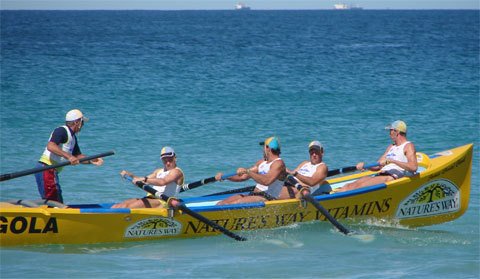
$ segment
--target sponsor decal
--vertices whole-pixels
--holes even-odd
[[[236,217],[220,219],[212,219],[210,220],[229,230],[237,231],[238,230],[253,230],[274,227],[285,226],[296,223],[315,220],[327,220],[325,216],[318,210],[312,211],[308,210],[306,211],[297,211],[274,214],[256,215],[245,217]],[[346,218],[360,216],[368,216],[383,213],[390,210],[392,198],[389,197],[381,200],[369,201],[364,203],[326,209],[336,218]],[[197,220],[192,220],[187,223],[183,232],[185,234],[202,234],[215,232],[218,231],[208,225]]]
[[[459,211],[460,207],[460,192],[457,186],[449,180],[443,179],[438,179],[423,185],[400,203],[395,216],[400,219],[413,218],[437,215]]]
[[[160,217],[152,217],[150,218],[144,219],[137,222],[128,227],[125,232],[125,237],[130,238],[156,237],[161,236],[171,235],[175,235],[180,234],[182,228],[182,224],[172,219]]]
[[[19,216],[9,219],[3,216],[0,216],[0,234],[12,233],[15,234],[21,234],[25,233],[30,234],[43,234],[51,232],[52,233],[58,233],[58,227],[56,218],[52,217],[45,221],[37,222],[37,217],[27,217]],[[42,218],[39,219],[42,220]]]
[[[336,218],[352,218],[358,216],[368,216],[372,215],[379,214],[386,212],[390,209],[390,205],[392,198],[388,197],[387,198],[380,200],[371,201],[360,204],[355,204],[347,206],[338,207],[329,209],[329,213]],[[321,213],[317,211],[317,220],[327,220]]]

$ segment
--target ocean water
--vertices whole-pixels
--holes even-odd
[[[360,161],[375,161],[390,142],[383,126],[399,118],[408,123],[409,139],[415,143],[418,151],[429,154],[469,143],[475,144],[471,199],[467,213],[453,222],[414,229],[383,225],[377,222],[363,223],[344,222],[349,228],[374,234],[374,242],[365,243],[340,235],[327,222],[299,224],[277,229],[243,233],[250,241],[239,243],[223,236],[195,239],[99,245],[51,245],[0,249],[1,278],[127,278],[131,277],[230,278],[480,278],[479,201],[479,140],[480,136],[479,11],[364,11],[175,11],[0,11],[1,77],[0,120],[0,174],[34,168],[53,128],[62,124],[66,112],[73,108],[80,108],[90,119],[78,137],[83,153],[89,155],[115,150],[117,154],[106,158],[103,167],[85,166],[66,167],[60,177],[66,203],[116,202],[131,197],[141,197],[145,193],[120,179],[119,172],[124,169],[143,175],[160,166],[159,153],[163,145],[173,146],[178,155],[178,164],[185,172],[187,182],[213,176],[217,171],[230,172],[241,166],[250,166],[262,156],[258,142],[272,135],[279,136],[282,146],[282,157],[290,169],[308,157],[307,146],[311,140],[320,140],[326,148],[325,160],[331,168],[348,166]],[[38,198],[34,176],[27,176],[0,183],[0,200]],[[184,197],[207,194],[246,185],[230,183],[213,184],[183,193]]]

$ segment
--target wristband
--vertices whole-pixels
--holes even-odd
[[[293,175],[294,176],[296,177],[298,173],[298,171],[295,171]]]
[[[148,177],[146,175],[144,178],[144,182],[146,183],[148,179]]]

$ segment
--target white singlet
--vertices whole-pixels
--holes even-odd
[[[179,185],[174,181],[171,182],[166,185],[158,186],[156,186],[152,185],[152,187],[161,193],[169,197],[173,197],[177,195],[179,193],[181,186]],[[157,178],[161,179],[166,177],[170,172],[170,170],[167,171],[163,169],[160,169],[156,174],[156,178]],[[180,184],[183,185],[184,178],[183,177]],[[174,168],[179,170],[183,173],[181,169],[177,167],[176,168]]]
[[[256,188],[277,199],[279,198],[284,182],[277,179],[273,183],[268,186],[257,183]],[[282,160],[281,158],[277,158],[269,163],[266,161],[262,162],[258,167],[258,173],[263,175],[268,173],[270,169],[272,163],[278,160]]]
[[[398,146],[394,145],[391,147],[387,153],[386,158],[388,160],[394,160],[407,163],[409,161],[405,155],[404,148],[406,144],[410,143],[411,142],[407,141],[406,142]],[[397,179],[402,177],[406,175],[411,175],[411,172],[408,172],[404,169],[397,165],[393,163],[390,163],[382,168],[380,171],[382,173],[387,173],[392,175]]]
[[[298,171],[298,173],[304,176],[311,177],[313,176],[317,169],[319,165],[323,165],[326,163],[322,162],[314,165],[310,162],[306,162]],[[312,194],[318,190],[319,189],[320,189],[320,193],[329,193],[331,190],[331,186],[327,184],[322,185],[318,184],[317,184],[310,187],[310,193]]]

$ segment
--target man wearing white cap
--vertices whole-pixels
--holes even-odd
[[[407,127],[406,123],[400,120],[396,120],[384,128],[389,131],[390,137],[393,143],[388,146],[384,154],[379,158],[378,162],[379,166],[369,169],[373,171],[381,170],[376,175],[364,177],[356,181],[346,185],[341,188],[335,190],[335,192],[341,192],[359,188],[383,183],[404,177],[405,176],[410,176],[416,172],[418,168],[415,145],[406,139]],[[357,169],[360,170],[364,169],[364,162],[357,163]]]
[[[161,194],[163,194],[169,197],[174,197],[179,193],[181,186],[184,182],[184,175],[182,170],[176,165],[176,155],[173,148],[166,146],[161,149],[160,156],[164,166],[161,168],[155,170],[150,174],[144,177],[136,176],[131,172],[124,170],[119,173],[123,177],[126,175],[133,177],[132,182],[135,185],[137,181],[141,181],[152,186],[154,188]],[[154,197],[153,195],[149,194],[146,197],[129,199],[117,204],[113,205],[112,208],[147,208],[168,207],[168,205],[163,201]]]
[[[73,165],[79,164],[79,160],[84,157],[86,157],[81,151],[79,147],[76,135],[82,128],[84,124],[88,120],[79,109],[73,109],[66,114],[65,125],[58,127],[51,133],[49,141],[41,157],[40,158],[37,166],[42,167],[57,164],[68,160]],[[46,199],[61,202],[63,202],[62,191],[59,182],[58,174],[63,168],[58,168],[56,169],[51,169],[35,174],[35,176],[39,192],[42,199]],[[103,164],[103,159],[98,158],[93,160],[82,162],[85,164],[93,164],[99,166]]]
[[[288,183],[286,183],[282,190],[281,199],[294,198],[302,188],[302,190],[312,194],[319,190],[317,194],[328,193],[331,191],[331,187],[327,184],[325,185],[321,185],[326,179],[328,172],[328,167],[323,161],[324,149],[322,144],[318,141],[312,141],[308,147],[310,157],[310,161],[304,161],[297,166],[294,170],[287,169],[287,173],[293,176],[295,180],[295,184],[299,183],[302,187],[301,189],[297,189]]]

